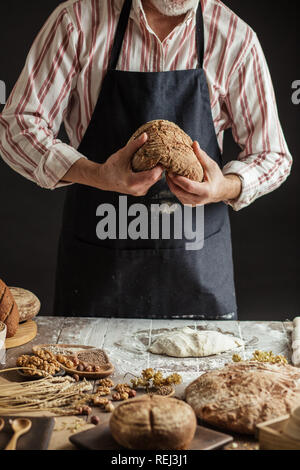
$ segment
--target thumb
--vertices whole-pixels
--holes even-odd
[[[206,172],[210,170],[214,165],[215,163],[200,147],[198,142],[196,140],[193,144],[193,149],[200,163],[205,171]]]
[[[129,161],[135,153],[144,145],[148,138],[147,134],[143,132],[139,137],[128,142],[128,143],[123,149],[123,154]]]

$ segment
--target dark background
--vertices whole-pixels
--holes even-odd
[[[255,29],[262,44],[270,68],[278,103],[279,113],[286,138],[294,159],[293,173],[280,189],[258,200],[250,207],[236,213],[231,211],[236,283],[240,320],[283,320],[295,316],[299,311],[299,293],[300,265],[299,248],[300,242],[297,221],[300,203],[299,184],[299,163],[296,158],[300,152],[299,133],[300,106],[293,105],[291,99],[292,92],[291,85],[294,80],[300,79],[300,59],[299,54],[300,32],[297,13],[298,1],[292,0],[285,2],[270,0],[228,0],[224,3]],[[65,189],[52,191],[41,189],[14,172],[0,158],[0,275],[8,284],[30,289],[38,295],[42,302],[42,314],[52,314],[56,253]],[[0,77],[7,85],[7,99],[22,69],[27,54],[36,35],[49,15],[61,1],[54,0],[7,0],[1,4],[0,53]],[[235,159],[239,150],[234,143],[230,131],[225,138],[225,161]]]

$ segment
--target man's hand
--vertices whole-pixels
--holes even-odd
[[[133,172],[131,166],[131,159],[134,154],[147,140],[148,136],[144,133],[137,139],[131,142],[114,154],[108,158],[104,164],[98,164],[83,158],[77,161],[63,178],[64,181],[69,182],[78,183],[94,187],[99,189],[137,196],[141,196],[146,195],[148,191],[161,177],[164,169],[158,165],[154,169],[137,173]]]
[[[224,176],[217,163],[208,156],[204,151],[200,149],[198,142],[193,142],[193,148],[195,153],[204,170],[204,181],[201,183],[192,181],[187,178],[171,173],[167,174],[166,178],[170,189],[182,204],[196,206],[236,199],[241,194],[242,184],[240,178],[236,175],[232,174]]]

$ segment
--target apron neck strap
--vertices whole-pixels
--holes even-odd
[[[116,69],[118,61],[121,51],[123,41],[127,27],[128,22],[130,14],[132,4],[132,0],[125,0],[122,9],[117,27],[111,54],[108,66],[108,70],[112,70]]]
[[[118,62],[129,18],[132,4],[132,0],[125,0],[122,9],[116,31],[113,45],[108,66],[108,70],[115,70]],[[201,1],[199,1],[199,5],[197,9],[196,18],[196,42],[198,57],[198,68],[203,68],[204,52],[204,28],[203,17],[202,12]]]
[[[203,68],[204,56],[204,43],[205,45],[204,38],[204,26],[203,15],[202,10],[201,2],[200,0],[199,3],[197,10],[196,17],[196,43],[198,59],[198,68]]]

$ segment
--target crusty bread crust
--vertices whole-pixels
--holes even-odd
[[[178,126],[174,123],[164,120],[155,120],[147,123],[140,127],[133,135],[130,140],[131,141],[138,137],[144,132],[148,134],[148,139],[144,145],[134,154],[132,161],[132,169],[137,172],[142,171],[153,169],[159,163],[167,170],[188,178],[192,180],[201,182],[203,179],[203,169],[195,154],[192,146],[193,142],[191,138]]]
[[[13,287],[10,286],[9,288],[12,295],[18,307],[20,319],[19,321],[22,322],[29,320],[35,317],[39,313],[41,305],[40,300],[31,292],[25,289]]]
[[[262,363],[251,361],[234,364],[230,364],[219,370],[210,371],[202,375],[187,387],[185,393],[186,400],[193,408],[198,418],[211,425],[230,431],[246,434],[255,434],[257,424],[291,413],[292,409],[300,404],[300,370],[290,365]]]
[[[110,427],[112,435],[117,442],[122,446],[129,449],[148,450],[179,450],[187,449],[195,434],[197,422],[195,414],[190,406],[180,400],[153,395],[146,395],[141,397],[123,402],[117,407],[112,416],[110,422]]]
[[[17,305],[9,289],[4,282],[0,278],[0,321],[6,324],[7,328],[7,337],[9,338],[15,335],[19,324],[19,314]]]

